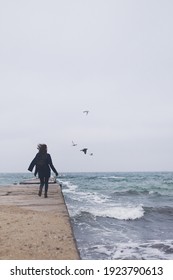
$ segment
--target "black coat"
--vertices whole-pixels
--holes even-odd
[[[30,164],[28,168],[28,170],[32,172],[32,171],[35,165],[35,171],[34,173],[36,177],[37,172],[39,177],[39,178],[44,177],[45,177],[49,178],[51,173],[51,168],[56,175],[57,177],[58,173],[54,166],[53,165],[52,160],[50,154],[46,153],[47,154],[42,154],[38,152],[35,157]],[[42,164],[40,164],[40,159],[41,159],[44,158],[44,163]]]

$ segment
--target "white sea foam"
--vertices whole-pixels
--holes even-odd
[[[165,254],[164,247],[165,246],[170,247],[168,248],[173,249],[172,240],[165,240],[164,242],[159,240],[150,240],[150,242],[142,243],[138,242],[138,243],[133,242],[123,243],[116,244],[112,257],[114,259],[172,259],[173,255],[173,253]]]
[[[110,244],[95,244],[95,246],[91,246],[91,247],[88,246],[84,248],[82,253],[84,253],[83,259],[92,259],[92,256],[94,256],[94,259],[98,259],[121,260],[155,260],[159,259],[172,260],[173,256],[173,240],[167,240],[163,241],[159,240],[151,240],[148,242],[143,242],[139,241],[137,242],[133,242],[129,240],[129,242],[122,242],[118,243],[118,242]],[[171,252],[167,253],[164,249],[166,246]]]
[[[109,197],[102,194],[100,193],[99,195],[97,192],[89,191],[91,192],[84,191],[86,192],[80,191],[78,190],[80,189],[77,185],[70,183],[72,182],[66,181],[60,181],[66,188],[63,189],[63,193],[70,193],[74,195],[75,195],[75,200],[83,202],[86,204],[87,202],[101,204],[109,200]],[[74,197],[73,198],[74,200]]]
[[[79,195],[85,200],[82,200],[86,203],[87,202],[98,204],[101,204],[107,202],[105,201],[109,201],[109,197],[105,195],[95,192],[79,192],[77,193],[78,197]]]
[[[125,179],[125,177],[119,176],[102,176],[101,179],[112,179],[121,180]]]
[[[116,207],[112,207],[104,209],[94,209],[92,214],[93,214],[96,216],[106,217],[113,218],[121,220],[133,220],[141,218],[144,214],[144,210],[142,206],[140,204],[139,206],[133,207],[119,207],[121,206]]]
[[[73,184],[72,184],[68,181],[64,181],[60,180],[62,181],[59,180],[60,184],[61,183],[66,187],[68,188],[66,189],[64,189],[63,192],[75,192],[78,187],[77,185]]]

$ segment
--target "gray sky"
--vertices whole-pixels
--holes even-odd
[[[135,0],[50,0],[0,0],[0,115],[0,157],[0,172],[26,172],[30,162],[37,152],[37,143],[46,143],[54,164],[59,172],[72,171],[173,171],[173,35],[173,0],[147,0],[143,1]],[[84,155],[80,149],[88,146],[88,154]],[[83,110],[90,110],[88,116],[83,115]],[[72,140],[79,145],[72,147]],[[94,152],[94,156],[89,156],[90,152]]]

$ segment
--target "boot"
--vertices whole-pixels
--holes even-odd
[[[47,198],[48,196],[47,197],[47,192],[45,192],[44,197]]]
[[[40,197],[42,194],[42,186],[40,186],[38,194]]]

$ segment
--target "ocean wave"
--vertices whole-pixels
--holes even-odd
[[[59,180],[60,184],[61,183],[63,190],[65,190],[71,192],[75,192],[78,187],[77,185],[73,184],[68,181],[65,181]]]
[[[96,217],[97,216],[101,216],[106,217],[113,218],[121,220],[133,220],[141,218],[144,214],[144,210],[142,206],[138,206],[136,207],[113,207],[109,209],[105,209],[97,212],[97,214],[95,210]]]
[[[96,180],[100,178],[96,175],[94,176],[89,176],[88,175],[87,180],[95,180],[96,178]]]
[[[105,201],[109,201],[109,197],[101,193],[95,192],[91,190],[92,191],[86,191],[80,190],[80,189],[77,185],[73,184],[68,181],[60,181],[60,182],[62,186],[62,190],[65,195],[67,194],[72,195],[73,195],[73,200],[76,201],[84,202],[86,203],[88,201],[92,203],[92,202],[97,204],[101,204],[107,202]]]
[[[144,216],[144,210],[142,206],[140,204],[139,206],[133,207],[119,207],[121,206],[116,207],[112,207],[108,209],[97,209],[95,208],[87,210],[81,210],[80,213],[78,212],[77,216],[82,218],[87,215],[90,217],[91,214],[94,217],[101,217],[112,218],[122,220],[133,220],[141,218]]]
[[[121,191],[117,191],[113,192],[113,194],[111,195],[116,196],[127,196],[131,195],[133,196],[137,195],[135,196],[142,195],[154,195],[161,196],[161,194],[159,192],[155,191],[142,190],[138,190],[128,189],[130,190]]]
[[[100,179],[108,180],[121,181],[127,180],[126,179],[126,177],[118,176],[103,176],[99,178],[102,178]]]

